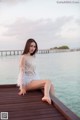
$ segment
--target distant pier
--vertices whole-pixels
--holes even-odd
[[[23,50],[0,50],[0,56],[7,56],[20,55],[22,54]],[[47,49],[43,50],[38,50],[38,54],[45,54],[49,53],[49,50]]]
[[[52,50],[48,49],[44,49],[38,50],[38,54],[42,54],[55,53],[65,52],[69,52],[80,51],[80,48],[76,49],[54,49]],[[20,55],[22,54],[23,50],[0,50],[0,56],[7,56]]]

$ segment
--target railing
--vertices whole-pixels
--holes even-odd
[[[80,51],[80,47],[79,49],[55,49],[49,50],[51,49],[46,49],[38,50],[38,54],[46,54],[51,53],[64,52],[69,52]],[[5,56],[3,55],[7,56],[20,55],[22,54],[23,50],[0,50],[0,56]]]
[[[8,56],[17,55],[21,55],[23,51],[24,50],[0,50],[0,56],[5,56],[3,55]],[[49,53],[49,50],[47,49],[43,50],[38,50],[38,54],[45,54]]]

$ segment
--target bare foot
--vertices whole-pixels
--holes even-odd
[[[51,104],[51,100],[50,97],[48,97],[44,96],[42,99],[42,101],[45,101],[49,103],[50,104]]]

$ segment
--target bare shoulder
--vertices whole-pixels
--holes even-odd
[[[20,57],[20,61],[25,61],[26,57],[26,55],[21,55]]]

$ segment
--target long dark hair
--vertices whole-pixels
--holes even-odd
[[[36,44],[36,48],[35,51],[30,55],[34,55],[38,50],[38,46],[37,43],[34,39],[30,38],[31,39],[28,39],[25,45],[25,47],[22,54],[23,55],[28,53],[30,48],[31,43],[34,42]]]

